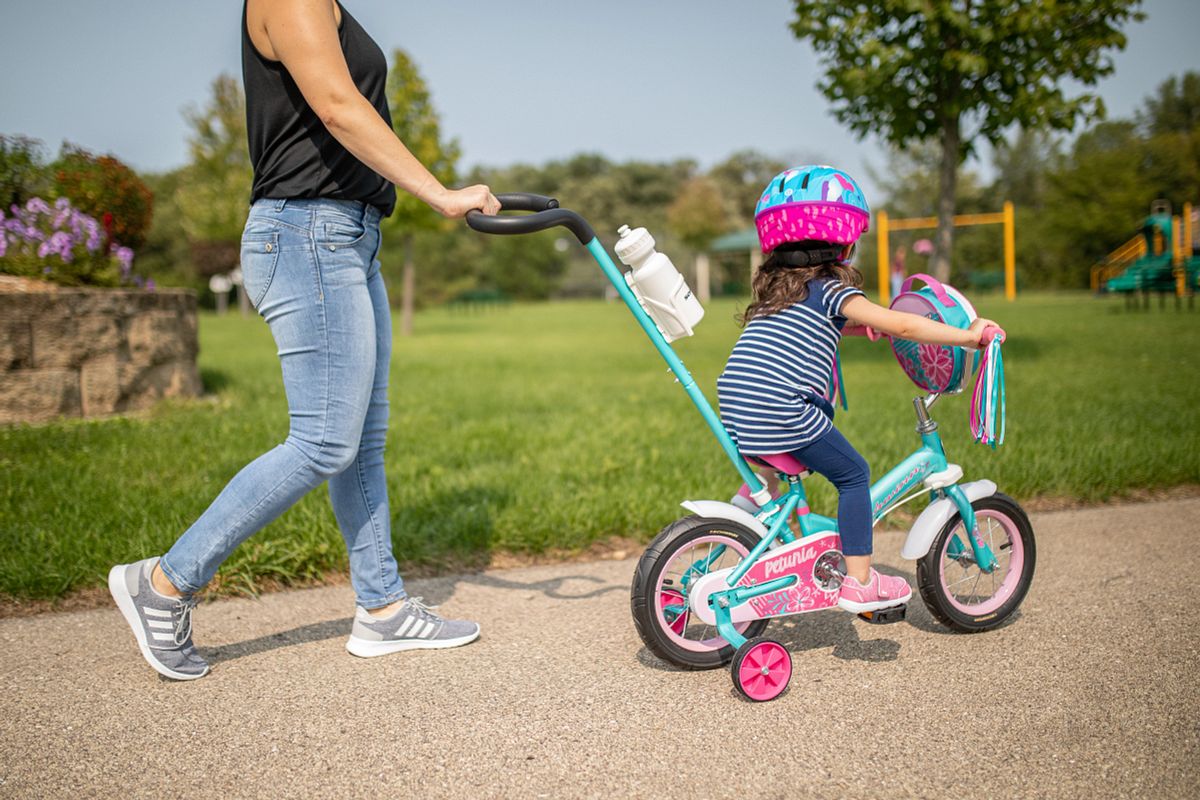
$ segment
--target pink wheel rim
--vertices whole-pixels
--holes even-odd
[[[668,628],[678,635],[682,635],[686,625],[687,619],[687,614],[676,614],[675,609],[686,606],[686,598],[680,593],[669,590],[660,592],[660,611],[665,622],[668,614],[672,614],[676,617],[673,622],[668,623]]]
[[[737,677],[740,688],[751,700],[764,701],[773,699],[783,692],[790,680],[792,669],[790,655],[782,645],[772,641],[764,641],[753,646],[747,651],[739,664]]]
[[[684,650],[703,653],[712,652],[726,647],[729,643],[717,633],[715,625],[706,625],[692,617],[690,609],[686,609],[683,615],[668,619],[666,609],[675,604],[674,597],[687,604],[678,588],[666,584],[667,580],[680,578],[683,570],[676,568],[676,562],[691,561],[701,558],[720,545],[726,545],[727,551],[721,555],[719,563],[710,566],[710,570],[730,567],[749,553],[749,549],[730,536],[723,534],[711,534],[689,541],[684,548],[671,553],[667,564],[660,574],[655,589],[655,607],[656,623],[670,641]],[[700,624],[700,633],[694,637],[688,638],[688,625],[694,621]],[[735,629],[740,633],[744,632],[750,622],[734,624]]]
[[[997,568],[988,576],[972,564],[960,567],[958,562],[948,556],[948,549],[953,537],[946,537],[939,554],[939,580],[950,605],[964,615],[976,617],[993,613],[1012,597],[1020,582],[1024,560],[1024,544],[1018,526],[1009,516],[999,511],[981,509],[976,511],[977,524],[983,541],[988,544],[997,560]],[[965,530],[961,523],[954,530],[970,553],[970,547]]]

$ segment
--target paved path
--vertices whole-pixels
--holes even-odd
[[[133,796],[158,797],[682,797],[1200,797],[1200,603],[1191,597],[1199,571],[1200,498],[1034,515],[1040,557],[1037,576],[1019,619],[1002,629],[975,637],[946,633],[915,602],[906,623],[871,627],[837,610],[773,623],[772,632],[792,648],[796,672],[789,692],[771,704],[749,704],[734,696],[727,671],[676,672],[648,655],[631,627],[627,595],[633,560],[528,568],[411,583],[411,588],[450,613],[480,618],[486,637],[464,649],[357,661],[342,650],[353,598],[347,588],[326,588],[212,603],[197,609],[196,640],[215,666],[211,675],[192,684],[161,681],[142,661],[116,609],[0,620],[0,797]],[[899,533],[881,533],[876,548],[884,555],[899,551]],[[882,559],[911,577],[911,563]]]

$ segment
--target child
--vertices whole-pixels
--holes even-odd
[[[889,310],[869,301],[860,288],[863,276],[849,263],[855,241],[868,229],[869,209],[859,186],[845,173],[827,166],[805,166],[785,171],[770,181],[757,206],[755,216],[761,248],[767,257],[753,279],[753,300],[742,317],[743,331],[718,382],[721,419],[741,452],[750,458],[787,453],[831,481],[839,492],[838,523],[847,570],[838,605],[847,610],[860,613],[907,603],[913,592],[903,578],[881,575],[871,567],[872,517],[868,464],[832,424],[833,407],[823,394],[830,382],[833,359],[844,327],[848,322],[917,342],[979,348],[983,328],[996,323],[979,318],[965,331],[912,314]]]

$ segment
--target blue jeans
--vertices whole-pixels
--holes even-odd
[[[839,495],[838,524],[843,555],[862,556],[871,555],[873,538],[871,510],[869,465],[836,428],[831,427],[823,436],[792,453],[797,460],[828,479],[836,488]]]
[[[165,575],[180,591],[195,592],[207,583],[234,549],[320,484],[328,481],[331,504],[348,549],[352,584],[360,606],[379,608],[406,596],[393,554],[383,454],[388,422],[387,389],[392,338],[389,306],[377,257],[380,241],[378,210],[354,201],[312,200],[257,200],[250,211],[241,242],[241,267],[247,296],[268,324],[277,345],[290,416],[290,430],[284,442],[244,467],[160,561]]]

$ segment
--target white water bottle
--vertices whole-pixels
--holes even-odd
[[[623,225],[618,232],[620,237],[614,248],[619,259],[632,270],[626,274],[626,280],[641,304],[654,321],[668,342],[693,334],[695,326],[704,315],[704,309],[695,297],[684,279],[666,255],[655,250],[655,241],[645,228],[630,229],[628,225]]]

